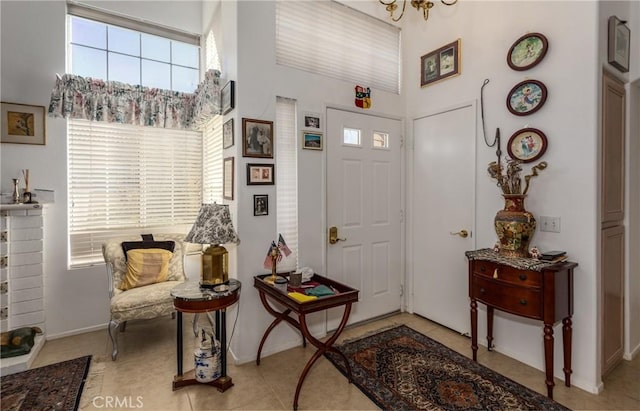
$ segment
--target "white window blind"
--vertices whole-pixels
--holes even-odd
[[[170,232],[187,233],[194,222],[201,204],[202,180],[202,133],[198,132],[126,125],[73,119],[68,121],[68,185],[69,209],[70,266],[80,266],[102,261],[101,245],[106,239],[130,234]]]
[[[216,69],[221,71],[221,65],[214,33],[211,29],[207,35],[205,39],[205,70]]]
[[[296,101],[289,98],[277,97],[276,108],[276,130],[275,155],[277,160],[276,175],[276,217],[278,233],[282,234],[283,238],[292,252],[288,257],[284,257],[278,267],[279,272],[296,270],[298,259],[298,205],[297,174]]]
[[[203,132],[203,203],[222,203],[223,197],[223,157],[222,116],[216,115],[206,123]]]
[[[333,1],[290,1],[278,0],[276,7],[276,63],[283,65],[331,77],[349,81],[398,94],[400,89],[400,29],[392,25]]]

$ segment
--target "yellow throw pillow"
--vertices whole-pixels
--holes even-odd
[[[151,248],[153,249],[135,249],[127,251],[127,271],[119,289],[126,290],[133,288],[166,281],[168,273],[169,261],[174,253],[167,250]]]

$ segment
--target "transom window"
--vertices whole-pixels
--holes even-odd
[[[383,149],[389,148],[389,134],[387,133],[381,132],[377,132],[377,131],[373,133],[373,148],[385,148]]]
[[[101,22],[75,16],[69,16],[70,22],[69,26],[70,32],[69,58],[72,73],[85,77],[99,78],[108,81],[116,81],[134,85],[184,92],[194,92],[197,86],[199,77],[199,47],[194,45]]]

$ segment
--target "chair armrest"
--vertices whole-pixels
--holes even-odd
[[[106,262],[106,268],[108,279],[108,286],[109,298],[112,298],[114,294],[114,285],[113,266],[111,262]]]

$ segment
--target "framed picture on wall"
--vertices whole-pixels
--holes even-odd
[[[622,72],[629,72],[630,41],[630,29],[626,26],[626,22],[619,19],[615,16],[610,16],[608,22],[608,63],[612,65]]]
[[[320,150],[324,149],[323,148],[323,133],[303,131],[302,134],[302,149]]]
[[[234,87],[235,81],[228,81],[221,91],[221,110],[223,115],[228,113],[233,110],[235,102],[234,95]]]
[[[460,68],[461,64],[461,39],[455,41],[430,52],[421,57],[421,87],[427,86],[435,82],[451,77],[459,75],[461,72]]]
[[[268,195],[255,195],[253,196],[254,200],[254,216],[264,216],[268,215]]]
[[[14,103],[0,102],[0,123],[2,126],[0,141],[4,143],[29,144],[36,145],[45,145],[45,107]]]
[[[242,119],[243,153],[243,157],[273,158],[274,143],[273,134],[273,122],[271,121],[244,118]]]
[[[507,55],[507,62],[510,68],[517,71],[522,71],[530,69],[540,63],[545,56],[548,48],[548,41],[546,37],[540,33],[528,33],[519,38],[511,47]]]
[[[523,128],[514,133],[510,138],[507,145],[507,149],[510,157],[525,163],[533,162],[540,158],[546,151],[548,142],[545,134],[541,131],[535,128]]]
[[[317,130],[321,130],[322,123],[321,118],[321,114],[319,113],[305,112],[304,115],[304,128],[306,129]]]
[[[231,119],[230,119],[224,123],[223,128],[223,148],[225,149],[233,146],[234,144],[234,122],[232,117]]]
[[[223,199],[234,200],[234,157],[229,157],[224,159],[223,164]]]
[[[515,85],[509,92],[506,103],[508,110],[513,114],[519,116],[524,116],[529,115],[539,110],[545,104],[547,97],[547,88],[543,83],[537,80],[525,80]]]
[[[247,164],[247,185],[274,185],[274,164]]]

